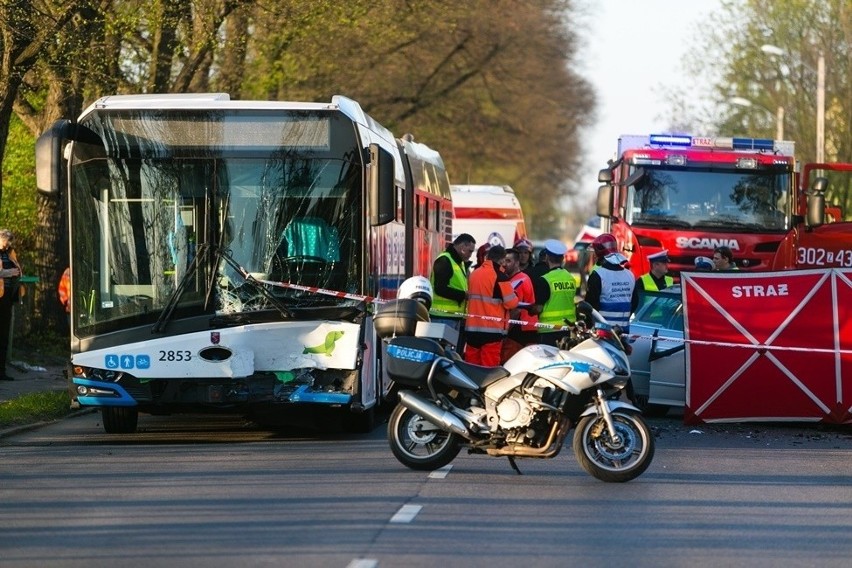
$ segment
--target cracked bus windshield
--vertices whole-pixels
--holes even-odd
[[[74,188],[71,220],[73,233],[72,262],[81,309],[76,311],[78,329],[84,336],[156,321],[168,304],[174,303],[173,318],[257,313],[271,310],[281,314],[290,308],[353,305],[353,301],[302,292],[256,281],[284,282],[343,291],[356,291],[361,278],[359,258],[361,225],[364,221],[361,199],[361,159],[352,125],[330,114],[289,111],[286,116],[230,117],[226,111],[177,113],[173,121],[153,120],[143,111],[96,116],[85,125],[106,139],[105,146],[76,143],[71,163]]]
[[[637,185],[629,187],[625,212],[625,221],[635,226],[681,227],[685,229],[718,230],[752,230],[785,232],[790,226],[789,174],[769,171],[745,171],[731,170],[727,174],[705,169],[664,169],[645,166],[646,174]]]

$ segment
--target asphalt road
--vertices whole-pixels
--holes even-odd
[[[103,434],[99,414],[88,414],[0,439],[0,564],[5,567],[194,566],[486,567],[517,566],[847,566],[852,552],[852,433],[848,428],[760,425],[684,426],[677,417],[650,420],[658,438],[655,461],[643,476],[627,484],[606,484],[589,477],[578,466],[569,447],[553,460],[518,460],[524,475],[515,475],[506,460],[461,454],[448,470],[433,473],[408,471],[391,456],[381,427],[366,436],[304,430],[269,431],[235,417],[140,417],[140,432],[132,435]]]

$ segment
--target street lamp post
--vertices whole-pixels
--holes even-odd
[[[754,104],[751,100],[741,97],[733,97],[729,99],[730,103],[735,105],[749,108],[753,107],[761,109],[771,115],[775,116],[776,128],[776,140],[784,140],[784,122],[785,110],[783,106],[778,106],[776,112],[774,113],[761,105]]]
[[[825,67],[824,54],[820,50],[818,58],[817,73],[816,114],[816,163],[824,163],[825,135]],[[786,52],[782,48],[769,44],[763,44],[760,49],[765,53],[776,56],[787,56]],[[813,69],[802,62],[802,64],[813,70]]]
[[[825,124],[825,67],[824,56],[821,51],[818,58],[817,77],[817,120],[816,143],[816,163],[824,163],[825,134],[824,130]]]

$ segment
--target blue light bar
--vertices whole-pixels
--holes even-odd
[[[767,150],[770,151],[774,150],[774,141],[770,139],[737,138],[733,138],[733,149]]]
[[[648,135],[623,135],[619,137],[619,155],[628,150],[657,149],[669,148],[676,150],[689,148],[715,150],[726,150],[730,151],[770,153],[781,156],[793,157],[795,144],[791,141],[753,138],[711,137],[694,136],[683,134],[656,134]]]
[[[690,136],[663,134],[651,134],[649,138],[650,144],[677,146],[683,146],[687,147],[692,145],[692,139]]]

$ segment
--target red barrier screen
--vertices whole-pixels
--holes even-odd
[[[682,273],[686,330],[686,405],[684,419],[686,423],[737,421],[820,421],[834,423],[852,423],[852,271],[831,269],[757,273]]]

